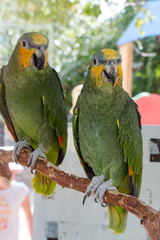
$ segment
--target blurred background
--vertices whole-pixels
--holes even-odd
[[[160,207],[160,193],[158,184],[160,179],[160,105],[160,1],[124,0],[41,0],[16,0],[12,1],[8,0],[2,0],[0,4],[0,68],[4,65],[8,63],[11,53],[18,39],[23,33],[33,31],[39,32],[47,36],[50,42],[48,51],[49,55],[49,63],[59,73],[64,91],[68,113],[69,113],[72,106],[72,98],[76,99],[82,87],[93,53],[102,48],[112,48],[121,52],[125,84],[124,87],[137,103],[142,117],[142,122],[143,126],[142,130],[144,145],[144,170],[141,195],[140,198],[148,204],[158,210]],[[129,216],[128,226],[125,234],[118,236],[113,234],[107,227],[108,221],[107,210],[94,203],[94,199],[88,199],[86,205],[82,206],[83,194],[57,186],[54,196],[50,199],[43,198],[39,195],[34,193],[31,185],[32,175],[28,169],[24,167],[24,171],[16,177],[16,181],[24,181],[30,190],[30,199],[31,209],[34,213],[33,224],[33,240],[84,240],[88,239],[97,240],[107,239],[114,240],[147,240],[148,238],[144,229],[140,224],[138,219],[131,214]],[[61,168],[71,173],[86,177],[85,176],[74,149],[71,125],[69,122],[68,129],[69,134],[68,147],[68,151]],[[13,145],[14,143],[3,122],[0,122],[0,146]],[[23,220],[23,214],[20,209],[20,222],[19,239],[27,240],[28,238],[26,226]],[[72,94],[72,91],[78,84],[78,86]]]
[[[49,49],[49,62],[51,66],[55,68],[60,75],[67,103],[68,111],[72,106],[71,91],[77,85],[83,83],[93,53],[98,50],[104,48],[112,48],[117,49],[117,41],[123,34],[127,27],[138,12],[142,11],[145,15],[144,19],[140,18],[136,18],[135,23],[137,30],[141,35],[141,39],[136,39],[133,43],[133,75],[132,96],[145,91],[149,92],[160,93],[160,64],[159,60],[160,52],[160,41],[158,35],[145,38],[143,29],[143,25],[151,22],[157,18],[151,11],[144,6],[145,1],[137,0],[91,0],[31,0],[6,0],[0,2],[0,67],[7,63],[11,53],[20,35],[26,32],[33,31],[38,31],[49,37],[50,42]],[[154,3],[155,1],[149,1]]]

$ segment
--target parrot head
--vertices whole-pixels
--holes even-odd
[[[118,85],[119,86],[123,85],[122,84],[122,74],[121,61],[121,57],[119,53],[112,49],[103,49],[99,51],[98,51],[93,55],[91,64],[90,68],[90,72],[91,78],[94,82],[96,86],[96,87],[101,88],[101,87],[113,88]]]
[[[48,44],[49,42],[48,38],[39,33],[33,32],[29,33],[26,33],[22,35],[19,39],[17,43],[10,59],[10,63],[11,62],[19,66],[22,70],[30,68],[40,71],[38,70],[43,70],[47,65],[48,56],[47,51]]]

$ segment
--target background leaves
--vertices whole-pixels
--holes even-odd
[[[106,15],[106,20],[100,20],[102,9],[102,0],[42,0],[13,0],[15,1],[6,0],[0,2],[0,67],[7,63],[11,53],[20,35],[25,32],[36,31],[48,36],[50,41],[49,50],[49,64],[56,69],[60,76],[65,93],[68,109],[69,110],[71,106],[71,92],[73,87],[84,82],[84,78],[90,63],[91,58],[94,52],[103,48],[113,48],[117,50],[116,43],[134,16],[143,7],[140,0],[135,1],[129,0],[125,2],[124,9],[119,13],[109,18],[110,8],[116,9],[116,4],[115,0],[107,0]],[[158,37],[152,37],[141,40],[140,44],[134,43],[135,47],[140,51],[134,51],[133,78],[133,95],[143,91],[156,92],[160,92],[160,66],[159,62],[160,46]],[[141,51],[149,53],[154,52],[157,54],[151,57],[145,57],[141,55]],[[137,19],[137,25],[141,31],[142,24],[141,19]],[[146,19],[150,18],[151,14],[147,12]]]

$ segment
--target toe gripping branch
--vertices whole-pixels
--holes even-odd
[[[13,156],[14,160],[18,165],[18,157],[22,149],[23,147],[24,149],[24,147],[29,149],[31,152],[32,150],[29,144],[25,138],[23,141],[19,141],[16,143],[15,143],[13,151]]]
[[[44,154],[42,150],[42,146],[39,146],[38,148],[31,153],[29,158],[28,161],[27,166],[29,167],[31,164],[31,172],[32,174],[35,167],[37,160],[39,157],[44,158],[46,160],[47,159],[45,154]]]
[[[83,206],[85,202],[87,198],[87,197],[91,197],[89,196],[96,191],[100,185],[104,182],[105,178],[103,175],[99,175],[101,176],[95,176],[93,177],[91,182],[88,186],[86,191],[84,195],[83,202]]]
[[[111,179],[107,181],[105,181],[105,177],[102,175],[98,176],[93,177],[91,182],[88,186],[83,199],[83,206],[85,202],[87,198],[87,197],[91,197],[89,196],[96,191],[95,198],[94,197],[95,201],[96,202],[100,202],[101,206],[106,207],[107,205],[107,203],[103,200],[105,192],[108,190],[117,190],[117,189],[113,184]]]

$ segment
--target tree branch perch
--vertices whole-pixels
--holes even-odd
[[[116,191],[107,191],[104,196],[104,200],[109,203],[120,206],[138,217],[141,221],[145,228],[151,240],[160,240],[160,211],[158,212],[154,209],[147,205],[143,202],[135,197],[123,194]],[[39,158],[36,164],[36,170],[42,173],[47,176],[52,180],[63,187],[70,188],[80,192],[85,192],[90,181],[90,180],[67,173],[61,170],[57,167],[41,158]],[[7,178],[8,180],[11,179],[11,173],[8,166],[8,163],[13,161],[12,151],[7,151],[0,149],[0,175]],[[28,159],[30,155],[30,150],[23,148],[19,156],[18,161],[20,164],[26,166]]]

